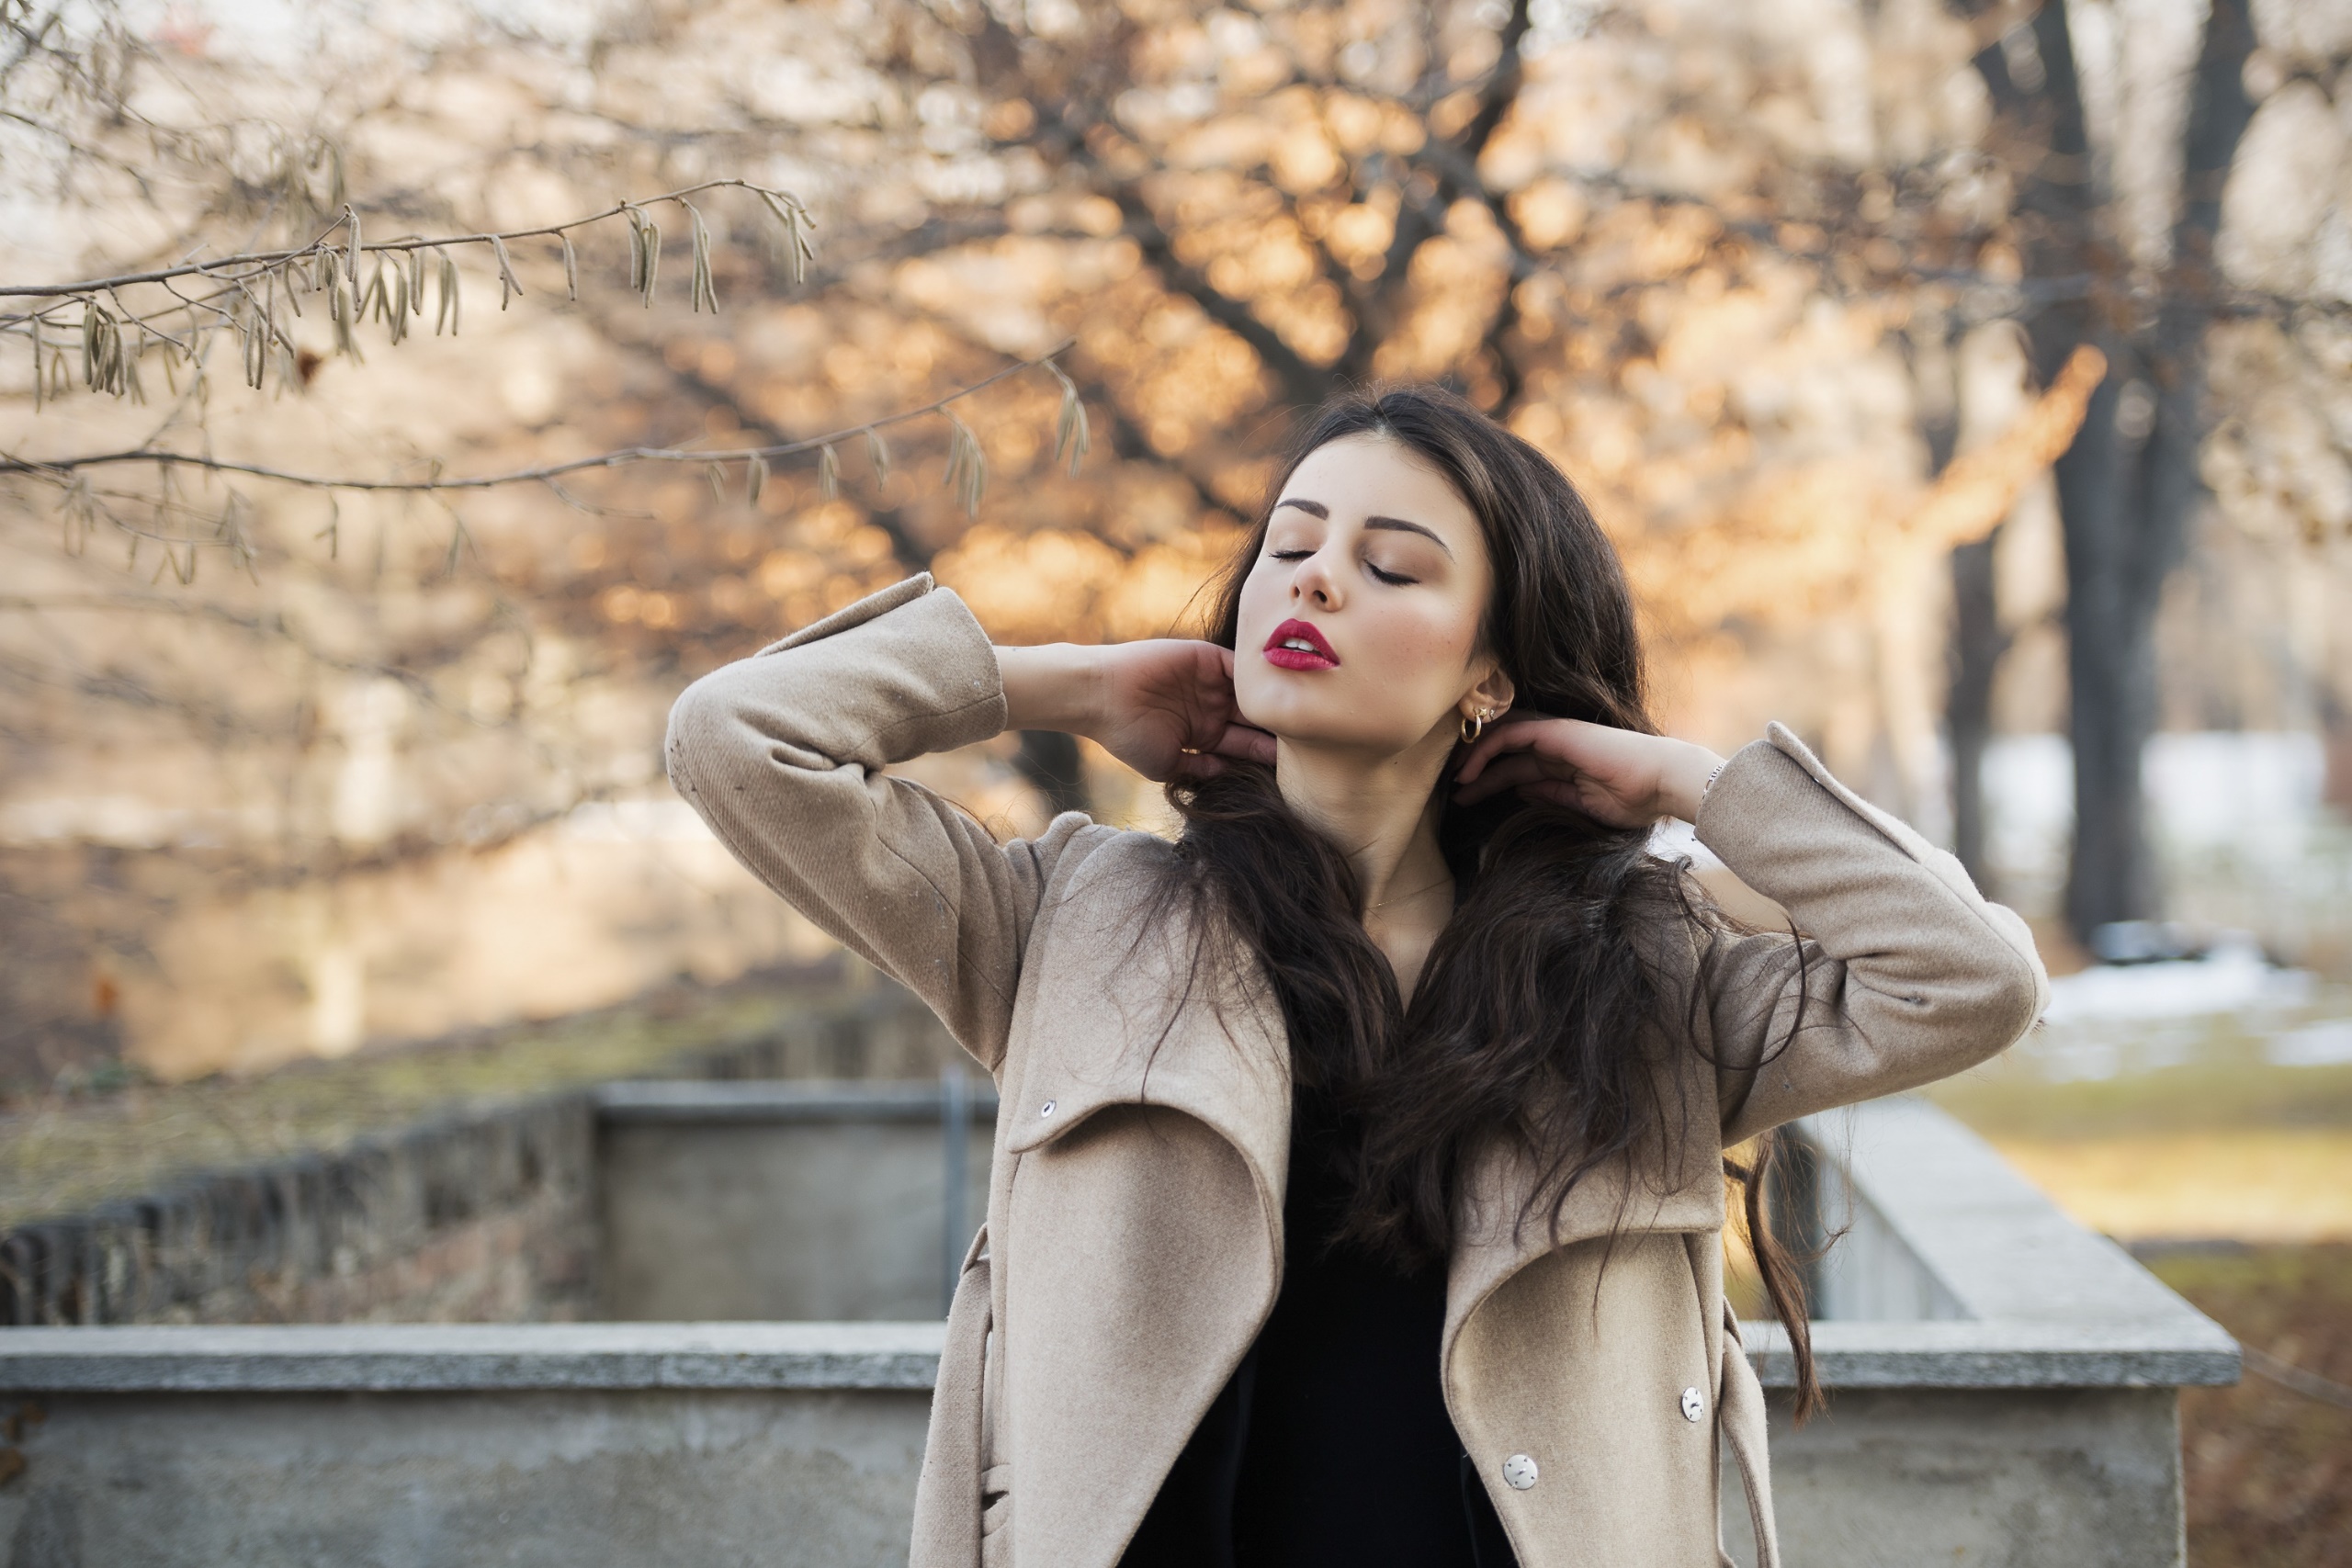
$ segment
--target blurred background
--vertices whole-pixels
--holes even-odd
[[[935,0],[67,4],[0,3],[0,1224],[135,1190],[171,1171],[315,1147],[454,1099],[613,1073],[857,975],[715,844],[661,774],[662,721],[684,683],[910,571],[931,570],[1007,643],[1182,631],[1195,592],[1239,536],[1287,422],[1335,389],[1385,377],[1444,380],[1555,457],[1589,494],[1637,583],[1666,727],[1727,752],[1778,717],[2033,920],[2060,989],[2047,1024],[2002,1059],[1937,1091],[2081,1221],[2125,1241],[2245,1339],[2342,1389],[2352,1371],[2352,16],[2346,0],[1496,0],[1431,5]],[[2194,1561],[2312,1563],[2352,1552],[2352,1411],[2255,1379],[2188,1397]],[[1013,835],[1071,806],[1146,828],[1167,821],[1156,790],[1066,737],[1012,736],[911,769]]]

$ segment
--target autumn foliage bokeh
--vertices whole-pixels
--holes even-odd
[[[315,299],[260,390],[145,362],[142,402],[75,389],[36,409],[30,356],[0,355],[0,447],[23,459],[166,446],[333,479],[486,474],[638,446],[730,451],[843,432],[831,462],[780,460],[754,500],[746,463],[629,463],[483,491],[380,492],[135,464],[9,477],[0,640],[0,856],[8,880],[6,1074],[30,1078],[123,1053],[166,1075],[269,1061],[605,999],[679,969],[717,978],[813,940],[683,840],[658,772],[661,716],[682,682],[916,570],[957,589],[1001,640],[1132,638],[1174,629],[1241,534],[1288,420],[1335,389],[1385,378],[1444,380],[1555,458],[1589,495],[1635,580],[1669,727],[1727,749],[1779,716],[1817,742],[1838,773],[1938,833],[1951,825],[1943,737],[1955,547],[1992,539],[2001,587],[1997,728],[2063,723],[2064,565],[2047,465],[2071,440],[2106,364],[2096,349],[2040,371],[2018,324],[2037,299],[2021,158],[1984,81],[1988,49],[2022,72],[2018,16],[1931,0],[1266,5],[642,4],[527,26],[457,8],[322,6],[289,23],[194,6],[143,31],[105,6],[73,60],[34,52],[9,76],[8,182],[34,221],[0,240],[9,277],[86,278],[323,232],[348,201],[374,240],[546,225],[694,182],[732,175],[797,194],[817,220],[817,262],[797,284],[769,214],[746,196],[704,197],[717,315],[690,299],[675,209],[662,279],[641,304],[616,223],[580,233],[576,301],[551,242],[516,240],[513,299],[483,250],[461,252],[462,328],[393,344],[375,321],[343,352]],[[2335,276],[2291,272],[2336,208],[2280,219],[2281,164],[2232,175],[2234,309],[2214,328],[2212,513],[2235,608],[2183,612],[2168,646],[2195,651],[2312,572],[2340,572],[2346,437]],[[2161,266],[2170,167],[2142,146],[2177,138],[2193,27],[2104,35],[2103,130],[2116,288]],[[1054,450],[1063,388],[1042,367],[1019,371],[954,404],[985,457],[984,488],[951,487],[944,417],[863,428],[1049,353],[1078,393],[1093,441],[1074,474]],[[937,774],[1016,831],[1038,812],[1010,739]],[[2190,660],[2180,701],[2277,705],[2270,676]],[[2281,23],[2269,48],[2285,102],[2344,40]],[[1097,803],[1148,818],[1150,793],[1089,754]],[[2323,636],[2290,660],[2324,684],[2348,656]]]

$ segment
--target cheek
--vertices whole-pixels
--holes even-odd
[[[1290,577],[1286,563],[1261,559],[1245,581],[1238,602],[1236,649],[1237,656],[1254,655],[1271,636],[1274,628],[1294,613],[1288,588]],[[1258,661],[1244,656],[1239,661],[1242,666],[1252,666]]]
[[[1473,653],[1476,627],[1447,609],[1435,606],[1409,607],[1402,605],[1376,617],[1366,650],[1384,679],[1411,683],[1424,682],[1450,686],[1458,679]]]

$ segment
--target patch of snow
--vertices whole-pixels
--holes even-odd
[[[2273,1036],[2264,1044],[2265,1060],[2278,1066],[2316,1066],[2352,1064],[2352,1019],[2325,1020]]]
[[[2181,1018],[2235,1012],[2252,1008],[2298,1006],[2308,1000],[2314,979],[2308,972],[2274,968],[2253,951],[2233,947],[2219,949],[2206,959],[2098,966],[2052,980],[2051,1004],[2044,1020],[2054,1025],[2100,1020]]]

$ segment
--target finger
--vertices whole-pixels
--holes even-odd
[[[1222,757],[1204,752],[1184,752],[1178,756],[1175,766],[1170,770],[1170,778],[1178,780],[1204,780],[1216,777],[1227,771],[1228,764]]]
[[[1522,785],[1519,793],[1525,798],[1544,801],[1570,809],[1603,826],[1623,829],[1652,826],[1652,819],[1628,813],[1613,797],[1584,790],[1576,783],[1546,777]]]
[[[1210,750],[1214,754],[1271,764],[1275,761],[1276,746],[1274,737],[1267,731],[1245,724],[1230,723]]]
[[[1467,805],[1547,777],[1545,767],[1541,759],[1523,753],[1513,753],[1495,760],[1479,778],[1465,784],[1458,784],[1453,798],[1458,803]]]
[[[1456,776],[1458,781],[1466,783],[1476,778],[1498,754],[1523,750],[1535,745],[1541,738],[1540,720],[1507,720],[1491,727],[1471,746]]]

